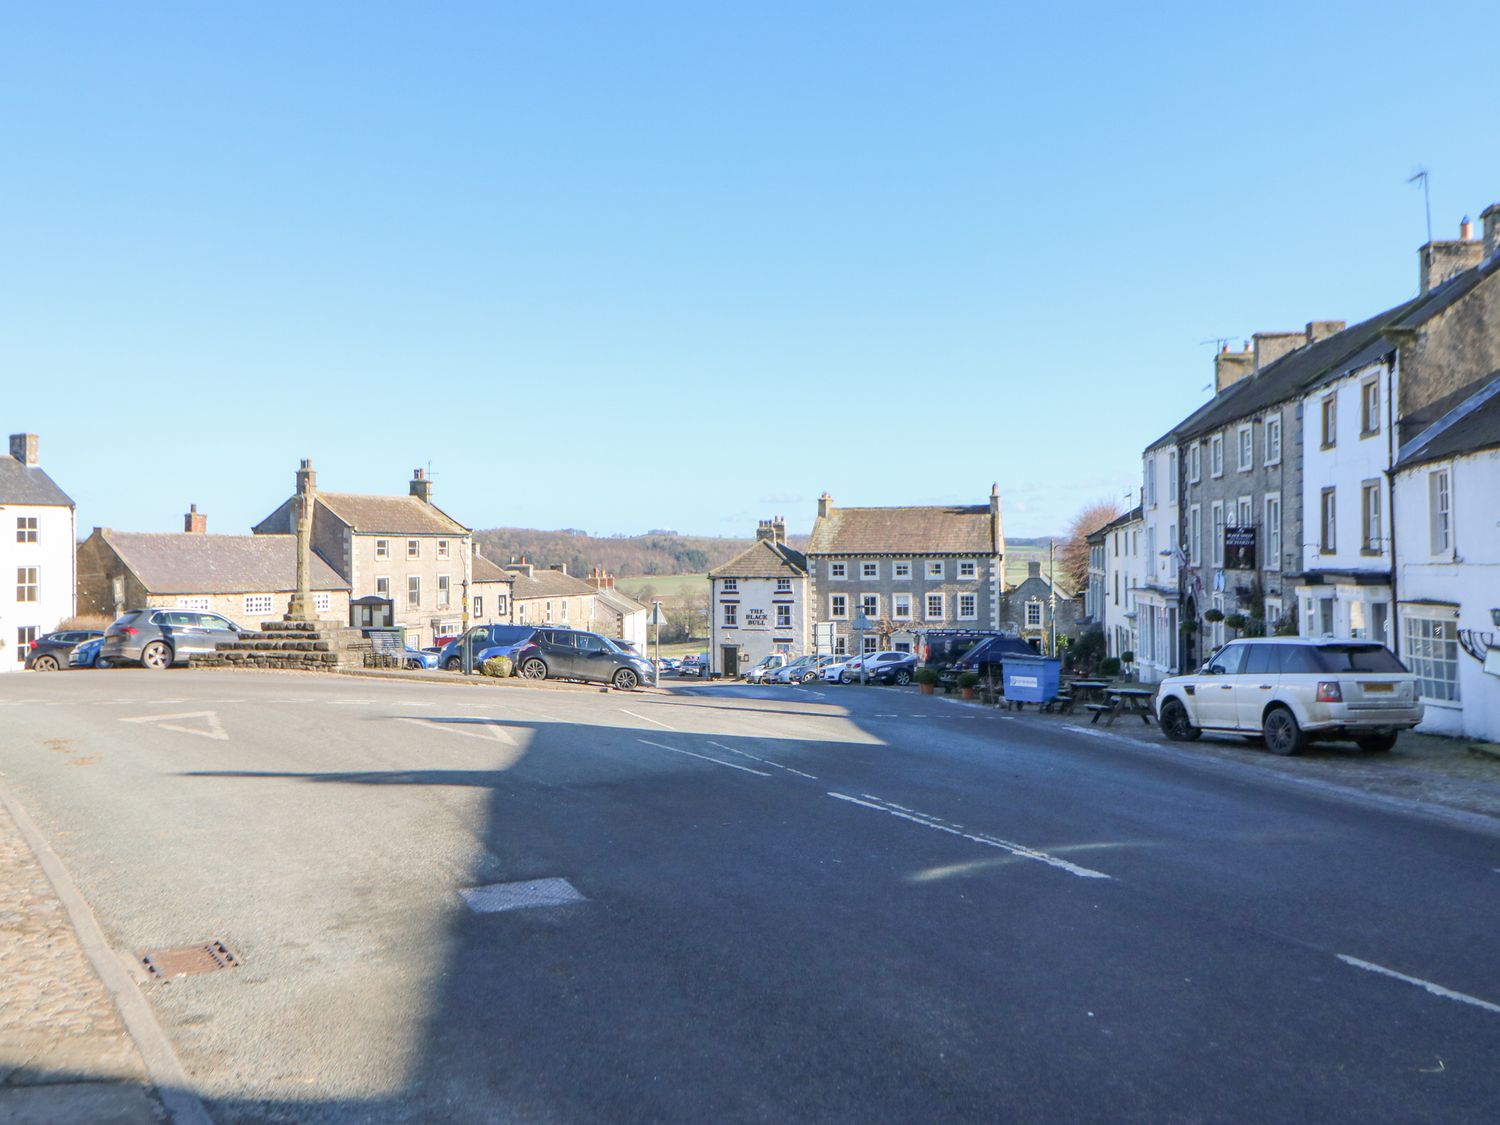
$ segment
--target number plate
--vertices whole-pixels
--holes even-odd
[[[1362,685],[1366,694],[1387,693],[1385,694],[1394,693],[1394,684],[1388,683],[1367,683]]]

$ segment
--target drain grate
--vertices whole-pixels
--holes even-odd
[[[211,940],[206,942],[181,947],[144,950],[138,955],[142,964],[155,980],[170,980],[184,976],[201,974],[238,967],[241,961],[222,941]]]
[[[471,910],[477,913],[493,913],[519,909],[569,905],[588,901],[564,878],[545,878],[536,880],[491,885],[461,890],[460,894]]]

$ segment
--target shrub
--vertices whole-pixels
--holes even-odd
[[[976,672],[969,671],[960,674],[957,678],[957,685],[962,689],[972,689],[980,683],[980,677]]]
[[[1119,659],[1122,665],[1129,665],[1135,663],[1135,654],[1129,650],[1122,652]]]
[[[1110,657],[1100,663],[1100,673],[1107,677],[1111,677],[1118,676],[1121,671],[1121,662],[1118,658]]]
[[[1188,633],[1192,633],[1197,631],[1199,627],[1198,622],[1194,619],[1190,618],[1186,618],[1181,621],[1180,626],[1181,631]]]
[[[498,678],[506,678],[512,675],[513,663],[509,657],[497,656],[485,660],[480,669],[483,675]]]
[[[1216,608],[1210,608],[1204,612],[1203,618],[1210,623],[1217,623],[1223,621],[1225,617],[1224,613],[1220,610]]]
[[[935,669],[928,667],[919,667],[914,674],[914,679],[918,684],[933,685],[939,681],[939,674]]]
[[[1238,632],[1244,630],[1248,623],[1248,620],[1244,614],[1238,613],[1234,613],[1225,616],[1224,621],[1226,626]]]

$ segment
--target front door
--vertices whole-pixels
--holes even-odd
[[[728,678],[734,678],[738,676],[740,645],[722,645],[721,650],[721,674]]]

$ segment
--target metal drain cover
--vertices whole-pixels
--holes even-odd
[[[521,909],[569,905],[588,901],[564,878],[545,878],[536,880],[491,885],[461,890],[460,894],[471,910],[477,913],[493,913]]]
[[[181,947],[144,950],[139,955],[142,964],[155,980],[170,980],[182,976],[195,975],[239,967],[240,961],[222,941],[212,940],[205,942]]]

